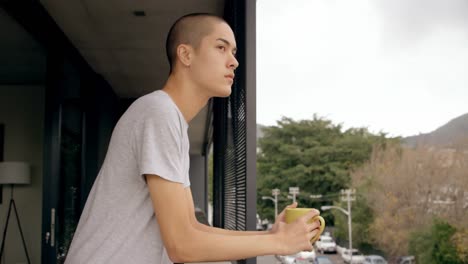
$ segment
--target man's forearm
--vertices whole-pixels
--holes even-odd
[[[204,224],[198,223],[197,224],[196,228],[202,231],[218,234],[227,235],[241,236],[254,235],[263,235],[272,234],[268,231],[246,231],[230,230],[219,228],[209,226]]]
[[[272,234],[266,235],[229,235],[203,231],[195,228],[186,236],[188,236],[180,245],[177,255],[177,262],[226,261],[244,259],[259,256],[277,254],[280,250],[280,245],[276,236]]]

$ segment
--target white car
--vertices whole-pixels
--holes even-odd
[[[316,259],[316,254],[314,250],[310,251],[301,251],[297,253],[296,254],[283,256],[279,255],[278,257],[282,264],[305,264],[314,263],[315,257]]]
[[[282,255],[278,255],[278,258],[282,264],[294,264],[295,262],[295,255],[288,255],[284,256]]]
[[[259,215],[260,214],[256,214],[256,230],[259,231],[263,230],[263,227],[261,219]]]
[[[316,260],[316,255],[315,250],[311,250],[313,251],[304,251],[298,252],[295,256],[295,263],[300,264],[314,263],[315,258]]]
[[[347,249],[344,247],[342,247],[338,245],[336,247],[337,254],[341,256],[343,251]]]
[[[363,264],[365,260],[365,257],[356,249],[352,249],[351,251],[348,249],[347,249],[343,251],[342,256],[343,259],[345,263],[356,264]]]
[[[316,247],[317,247],[317,251],[323,253],[328,252],[335,253],[337,250],[337,246],[332,237],[328,236],[320,236],[319,240],[315,243]]]
[[[388,264],[386,260],[382,257],[377,255],[368,255],[370,256],[366,256],[365,259],[364,264]]]
[[[402,256],[404,257],[399,257],[397,261],[398,264],[414,264],[416,263],[415,258],[414,256]]]

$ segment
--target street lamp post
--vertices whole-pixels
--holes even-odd
[[[293,203],[297,202],[296,201],[296,195],[300,194],[299,193],[299,187],[289,187],[289,194],[291,194],[293,199]]]
[[[275,203],[274,201],[275,207],[275,221],[278,214],[278,195],[280,194],[280,190],[276,188],[272,190],[272,194],[274,197]]]
[[[348,227],[349,233],[348,231],[349,239],[349,248],[351,256],[352,256],[352,233],[351,228],[352,230],[351,220],[351,216],[350,211],[348,211],[340,207],[336,206],[321,206],[321,210],[325,211],[326,210],[335,209],[339,210],[345,214],[348,218]]]
[[[343,196],[341,198],[342,200],[347,202],[348,211],[340,207],[336,206],[322,206],[321,208],[323,211],[333,209],[337,209],[344,213],[344,214],[348,216],[348,226],[349,244],[350,256],[352,260],[352,224],[351,205],[351,201],[355,200],[354,196],[355,192],[354,188],[353,190],[346,189],[348,190],[341,190],[341,192]]]
[[[278,195],[280,194],[280,190],[278,189],[273,189],[272,192],[272,196],[273,194],[274,198],[269,196],[264,196],[263,195],[262,200],[270,200],[274,202],[275,210],[275,221],[278,214]]]

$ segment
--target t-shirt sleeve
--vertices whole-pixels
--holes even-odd
[[[185,179],[182,166],[181,129],[177,116],[173,116],[171,112],[161,112],[153,110],[150,114],[146,114],[144,118],[139,125],[135,140],[136,144],[136,152],[137,164],[140,176],[147,174],[152,174],[157,175],[167,180],[179,183],[185,183]]]

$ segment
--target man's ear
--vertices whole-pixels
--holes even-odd
[[[178,59],[184,66],[189,67],[191,64],[192,55],[193,51],[192,47],[189,45],[184,44],[180,44],[177,48],[177,57]]]

